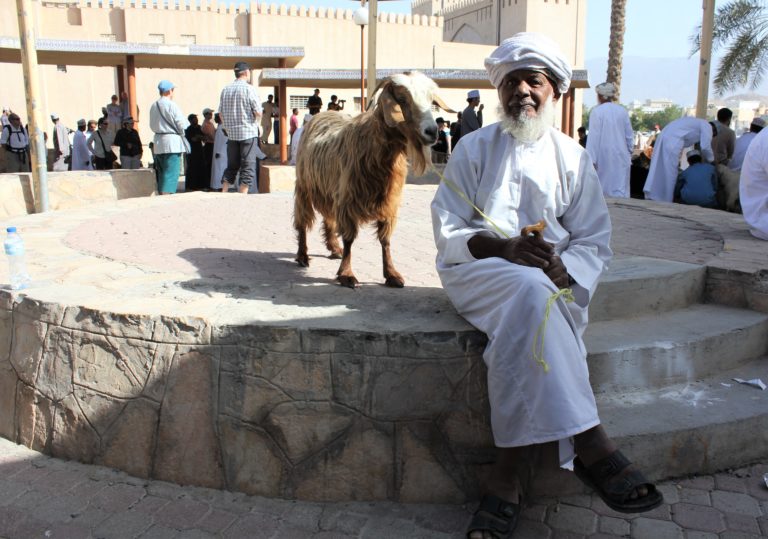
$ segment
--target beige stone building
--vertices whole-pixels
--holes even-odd
[[[316,81],[325,104],[332,93],[347,101],[347,112],[359,112],[359,84],[349,72],[361,66],[361,28],[353,22],[354,1],[347,10],[268,4],[254,1],[235,3],[206,0],[33,0],[37,29],[42,112],[46,121],[45,130],[50,131],[49,113],[58,113],[65,125],[73,128],[79,118],[96,119],[113,94],[128,86],[126,64],[128,54],[136,54],[135,91],[137,108],[145,111],[157,96],[156,85],[160,79],[169,79],[177,85],[176,99],[184,112],[201,114],[203,107],[217,108],[220,89],[232,79],[231,67],[238,58],[252,58],[257,67],[284,67],[317,72],[346,71],[341,81],[328,76],[326,84]],[[376,62],[379,69],[418,69],[455,74],[442,96],[456,111],[465,108],[466,91],[478,85],[477,72],[461,85],[467,70],[481,70],[483,61],[499,40],[521,30],[541,31],[556,39],[577,68],[583,66],[583,40],[586,0],[494,0],[416,0],[411,15],[380,13],[378,19]],[[10,107],[26,119],[22,71],[19,62],[18,26],[15,1],[0,1],[0,104]],[[288,107],[304,110],[306,99],[312,92],[313,82],[292,86],[289,78],[287,90]],[[494,121],[497,95],[487,82],[480,87],[487,123]],[[139,113],[139,127],[145,145],[152,138],[145,119]],[[258,89],[263,100],[278,89],[266,84]],[[580,92],[575,92],[574,109],[580,110]],[[254,84],[259,84],[261,72],[254,71]]]

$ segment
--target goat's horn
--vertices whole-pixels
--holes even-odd
[[[381,80],[377,85],[371,94],[371,99],[367,103],[366,110],[370,110],[376,100],[376,96],[377,92],[383,88],[383,86],[391,79],[388,77]]]
[[[433,96],[433,103],[446,112],[451,113],[456,113],[456,111],[450,108],[442,99],[439,95],[435,94]]]

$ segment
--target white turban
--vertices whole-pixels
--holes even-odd
[[[488,72],[491,83],[498,89],[503,79],[508,73],[518,70],[527,70],[542,71],[555,79],[558,91],[562,94],[567,92],[570,86],[572,71],[570,64],[556,43],[546,35],[530,32],[520,32],[505,40],[501,44],[485,61],[485,67]]]
[[[616,89],[614,83],[605,82],[596,86],[595,91],[600,95],[606,98],[611,98],[615,96]]]

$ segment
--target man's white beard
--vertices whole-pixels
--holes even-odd
[[[507,114],[503,106],[499,103],[497,113],[501,120],[503,132],[511,135],[515,138],[523,142],[533,142],[539,139],[546,131],[550,127],[554,125],[555,115],[556,112],[553,100],[549,99],[540,105],[537,111],[537,115],[533,117],[529,117],[523,109],[516,117]]]

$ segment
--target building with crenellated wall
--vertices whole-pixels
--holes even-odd
[[[303,69],[360,69],[361,28],[353,23],[353,10],[276,5],[257,2],[226,3],[212,0],[33,0],[38,39],[160,45],[168,50],[188,46],[252,47],[267,46],[303,47],[304,55],[295,67]],[[379,13],[377,37],[377,67],[384,69],[482,69],[483,59],[494,49],[497,25],[474,13],[497,12],[496,0],[416,0],[411,15]],[[65,125],[73,127],[79,118],[96,118],[121,85],[118,68],[63,64],[40,65],[41,107],[46,118],[52,111],[60,115]],[[583,23],[586,0],[502,0],[502,37],[523,29],[544,31],[557,39],[577,68],[583,66]],[[200,114],[204,107],[217,108],[220,89],[233,79],[230,69],[188,69],[167,67],[136,69],[136,96],[139,109],[145,111],[157,96],[156,85],[160,79],[171,79],[178,87],[176,99],[184,112]],[[25,116],[24,89],[20,63],[0,63],[0,102]],[[18,37],[15,1],[0,2],[0,39]],[[318,86],[325,103],[333,92],[347,101],[347,112],[359,111],[359,89]],[[444,98],[456,111],[465,108],[466,89],[445,89]],[[494,119],[497,96],[492,88],[481,89],[488,124]],[[303,108],[309,89],[288,87],[289,108]],[[152,136],[140,113],[140,131],[145,144]],[[262,99],[276,90],[270,87],[258,89]],[[577,92],[577,111],[582,98]]]

